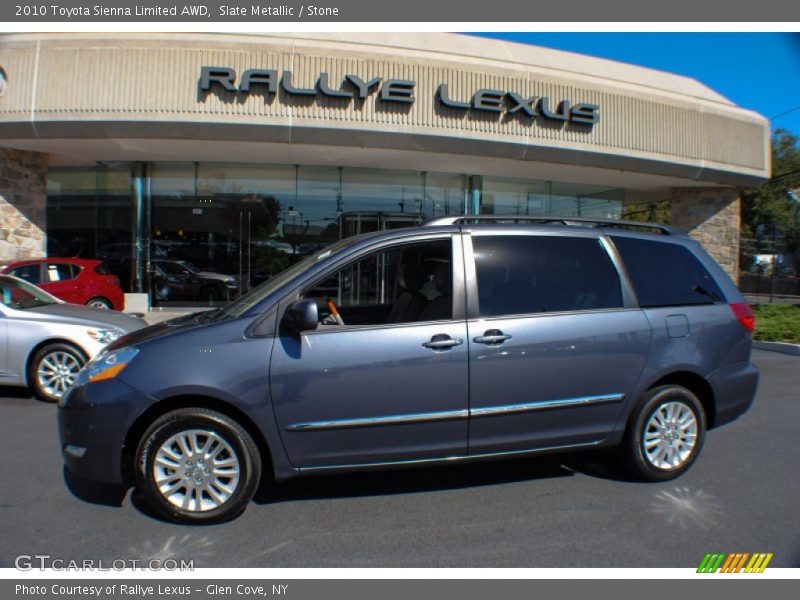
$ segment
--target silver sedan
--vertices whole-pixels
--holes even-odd
[[[97,354],[108,344],[128,333],[147,326],[142,319],[121,313],[65,303],[39,288],[13,276],[0,275],[0,385],[32,386],[38,396],[47,401],[57,402],[73,382],[83,365]]]

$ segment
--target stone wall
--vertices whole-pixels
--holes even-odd
[[[46,190],[48,154],[0,148],[0,263],[45,256],[46,252]]]
[[[694,239],[698,240],[709,253],[736,282],[738,277],[740,225],[740,198],[737,190],[729,188],[673,188],[671,199],[672,224],[687,231]]]

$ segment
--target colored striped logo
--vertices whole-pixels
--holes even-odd
[[[735,553],[731,554],[719,553],[707,553],[704,557],[696,571],[698,573],[737,573],[741,572],[748,573],[763,573],[767,567],[773,556],[773,553]]]

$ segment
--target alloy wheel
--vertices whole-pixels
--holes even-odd
[[[93,308],[107,310],[112,309],[108,302],[102,299],[93,299],[86,305]]]
[[[642,443],[645,457],[652,466],[664,470],[672,470],[677,469],[684,465],[691,456],[696,444],[698,435],[698,422],[694,412],[687,404],[677,401],[670,401],[659,405],[649,418],[642,437]]]
[[[171,504],[180,509],[191,512],[203,512],[218,508],[232,497],[239,485],[240,473],[239,459],[231,444],[216,432],[204,429],[189,429],[172,435],[160,445],[154,457],[153,478],[160,494]]]
[[[38,364],[36,372],[37,380],[40,389],[48,396],[55,399],[60,399],[66,391],[74,382],[82,366],[81,361],[73,354],[64,350],[55,350],[42,357]]]

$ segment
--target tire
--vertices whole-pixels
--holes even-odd
[[[112,310],[113,307],[110,301],[104,298],[100,297],[95,297],[86,302],[86,306],[106,310]]]
[[[74,381],[79,371],[87,361],[86,355],[74,345],[63,343],[54,343],[41,348],[33,357],[29,365],[28,380],[38,397],[49,402],[58,402],[66,390]]]
[[[696,395],[687,388],[677,385],[664,385],[649,390],[640,401],[632,414],[622,447],[630,470],[641,479],[652,481],[664,481],[674,479],[690,468],[699,454],[705,438],[706,422],[703,408]]]
[[[136,476],[137,486],[148,504],[161,516],[171,521],[181,523],[218,523],[233,519],[243,512],[257,490],[261,472],[261,456],[253,439],[243,427],[226,415],[204,408],[185,408],[170,412],[157,419],[144,433],[136,452]],[[214,469],[203,461],[212,459],[215,453],[220,472],[214,478]],[[201,453],[197,453],[198,446],[206,450]]]

